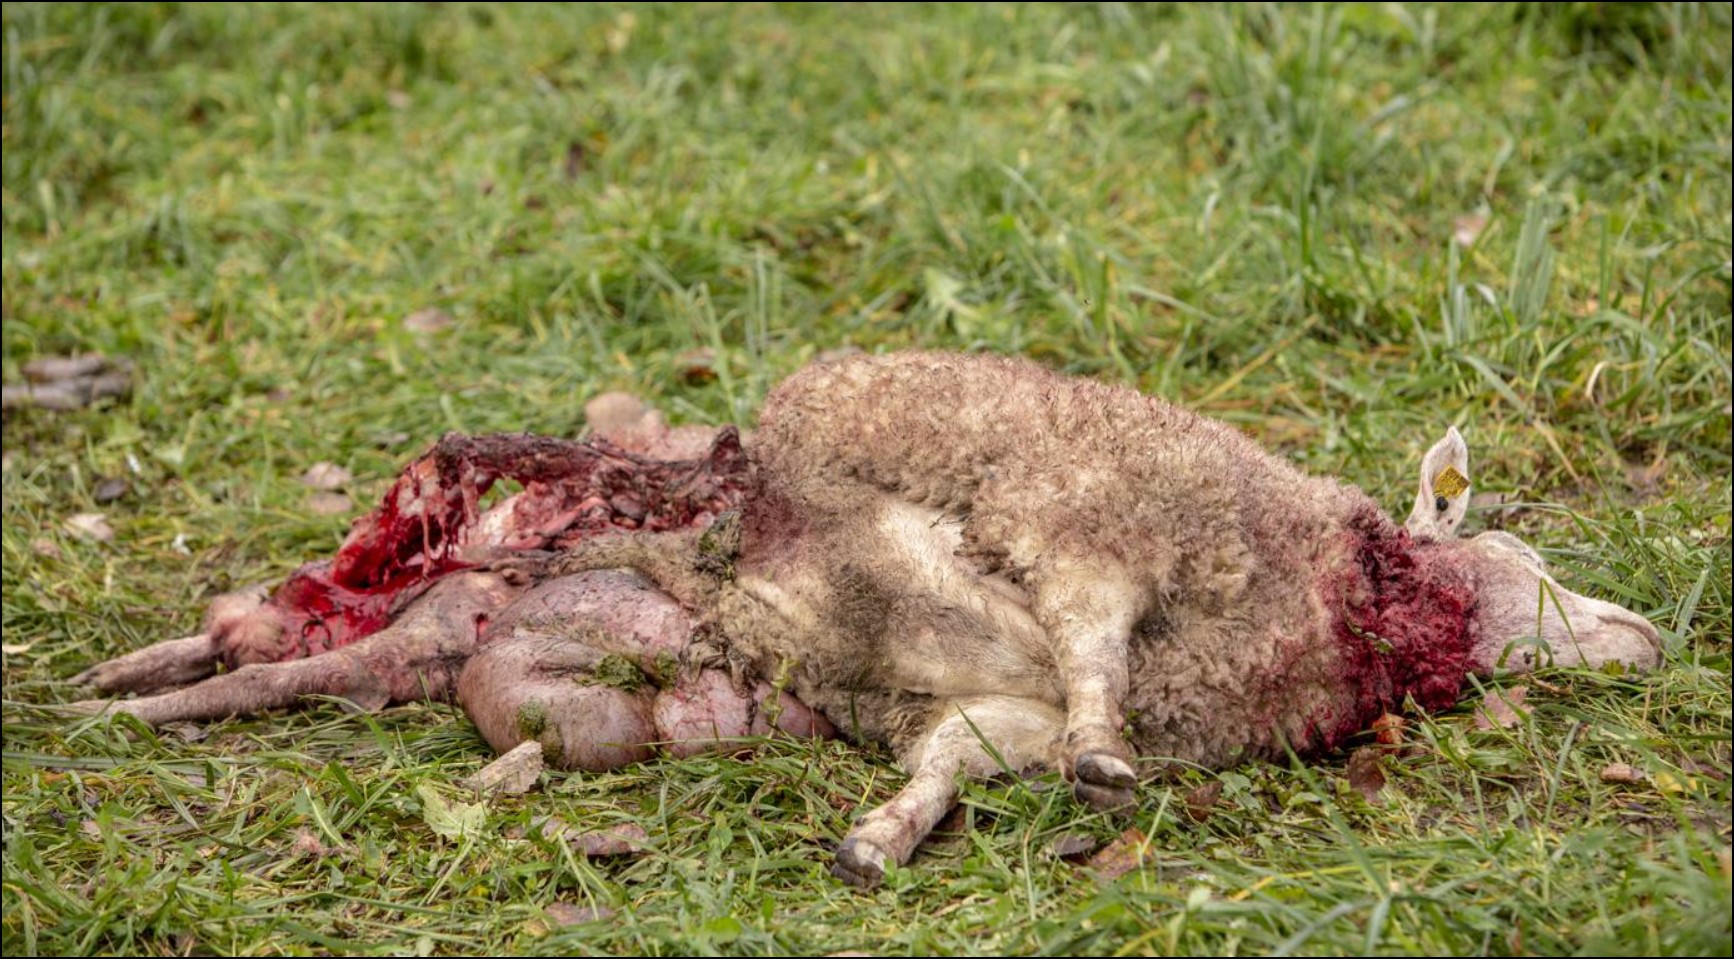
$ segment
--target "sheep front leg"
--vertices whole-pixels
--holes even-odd
[[[1094,809],[1106,811],[1131,805],[1137,780],[1130,750],[1121,732],[1124,721],[1122,702],[1128,687],[1128,641],[1140,613],[1136,591],[1127,578],[1081,563],[1060,567],[1035,581],[1035,615],[1048,632],[1065,692],[1067,714],[1062,770],[1073,783],[1075,795]]]
[[[285,662],[248,665],[172,692],[126,700],[93,700],[70,704],[73,710],[88,714],[109,712],[130,714],[151,725],[180,721],[204,721],[297,705],[305,696],[344,696],[363,708],[376,709],[393,702],[449,698],[460,666],[475,649],[480,626],[490,614],[520,591],[504,577],[492,574],[459,574],[440,581],[405,611],[391,626],[354,644],[313,657]]]
[[[216,671],[220,658],[217,643],[207,632],[183,638],[162,641],[94,665],[71,678],[73,683],[92,686],[102,693],[147,692],[180,686],[207,678]]]
[[[860,817],[839,848],[832,873],[851,885],[870,889],[882,880],[887,864],[906,864],[922,840],[956,803],[959,792],[957,773],[984,779],[1005,772],[1052,765],[1066,721],[1057,709],[1039,700],[1002,696],[979,696],[947,701],[936,707],[936,720],[928,732],[902,751],[902,764],[911,771],[911,781],[890,800]]]
[[[198,722],[252,714],[294,705],[305,696],[344,696],[364,708],[380,708],[388,702],[381,679],[367,672],[352,651],[377,640],[392,638],[385,631],[353,646],[308,659],[279,663],[251,664],[172,692],[125,700],[90,700],[73,703],[68,708],[83,714],[129,714],[152,726],[175,722]]]
[[[215,598],[206,614],[204,630],[193,636],[160,642],[92,666],[72,678],[73,683],[93,686],[102,693],[112,695],[128,692],[146,694],[199,681],[214,674],[223,658],[223,637],[242,623],[266,602],[266,588],[256,586]]]

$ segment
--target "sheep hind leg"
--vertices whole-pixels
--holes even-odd
[[[613,686],[597,676],[608,656],[599,645],[575,636],[533,632],[489,642],[466,664],[458,680],[458,700],[491,747],[503,756],[527,742],[540,742],[544,758],[559,769],[601,772],[649,758],[658,735],[652,713],[654,690],[642,688],[642,677],[616,677]]]
[[[650,758],[659,745],[681,759],[734,744],[747,737],[767,735],[776,730],[803,737],[827,738],[835,733],[828,722],[790,696],[760,682],[743,694],[723,670],[703,669],[681,677],[667,688],[656,689],[624,659],[605,652],[609,638],[532,634],[514,636],[488,644],[466,666],[459,680],[459,701],[490,746],[503,756],[531,742],[540,744],[543,759],[558,769],[603,772]]]
[[[465,667],[458,681],[458,700],[491,747],[504,756],[528,742],[540,743],[544,760],[560,769],[604,771],[648,758],[658,744],[681,758],[778,731],[803,738],[834,736],[830,722],[788,694],[761,680],[740,687],[726,671],[689,662],[693,622],[674,602],[635,574],[601,570],[541,583],[498,619],[488,641]],[[559,609],[556,619],[544,614]]]
[[[976,778],[989,778],[1003,772],[1052,765],[1065,727],[1065,717],[1058,709],[1040,700],[1001,696],[977,696],[946,701],[936,709],[937,719],[924,735],[901,751],[903,763],[911,772],[910,781],[892,799],[866,813],[856,822],[839,848],[832,873],[851,885],[868,889],[880,883],[889,864],[905,864],[935,825],[955,806],[959,792],[957,773]]]

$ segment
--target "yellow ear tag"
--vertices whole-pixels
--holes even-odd
[[[1433,486],[1435,494],[1454,499],[1469,487],[1469,480],[1452,466],[1448,466],[1434,477]]]

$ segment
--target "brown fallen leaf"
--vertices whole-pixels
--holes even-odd
[[[1612,762],[1603,767],[1600,773],[1600,780],[1607,783],[1634,784],[1643,782],[1646,777],[1643,771],[1629,764],[1621,762]]]
[[[38,555],[53,559],[59,559],[63,557],[63,553],[59,545],[52,540],[44,537],[39,537],[32,540],[30,544],[32,551]]]
[[[125,396],[130,392],[133,368],[130,360],[123,358],[109,358],[96,353],[67,357],[41,357],[22,366],[27,382],[0,386],[0,406],[7,410],[30,407],[59,411],[75,410],[87,406],[101,398]]]
[[[582,173],[586,165],[587,152],[585,146],[579,140],[571,140],[568,145],[564,159],[562,172],[565,179],[569,181],[574,180]]]
[[[1404,744],[1406,722],[1400,715],[1385,713],[1373,722],[1372,726],[1377,744],[1389,750],[1400,748]]]
[[[191,743],[201,741],[208,737],[209,731],[205,726],[190,722],[171,722],[163,724],[158,727],[159,731],[172,734],[182,741]]]
[[[351,499],[345,494],[325,491],[320,491],[312,494],[308,497],[308,509],[315,515],[327,516],[347,514],[353,511],[354,505]]]
[[[92,492],[92,498],[98,504],[106,504],[121,499],[130,491],[130,484],[126,479],[118,477],[103,478],[97,483]]]
[[[1717,767],[1688,756],[1683,758],[1679,767],[1688,774],[1702,775],[1716,781],[1722,781],[1727,778],[1725,773]]]
[[[416,333],[433,333],[450,327],[456,321],[450,314],[439,308],[424,308],[410,314],[402,321],[404,328]]]
[[[1506,729],[1519,724],[1528,713],[1524,708],[1528,687],[1520,685],[1503,690],[1493,689],[1488,691],[1476,708],[1474,723],[1478,730]]]
[[[24,363],[21,368],[27,380],[36,383],[44,383],[95,375],[104,371],[110,367],[110,361],[100,353],[88,353],[68,356],[46,356]]]
[[[1086,865],[1103,879],[1113,880],[1141,866],[1149,846],[1143,833],[1137,827],[1129,827],[1118,837],[1091,857]]]
[[[1211,780],[1189,791],[1185,798],[1186,811],[1189,818],[1198,823],[1206,822],[1213,814],[1222,792],[1223,786],[1221,780]]]
[[[580,833],[567,838],[568,843],[581,855],[592,858],[609,857],[642,853],[648,846],[648,835],[642,827],[635,824],[624,824],[597,831]]]
[[[104,515],[99,513],[81,513],[70,517],[64,521],[63,525],[66,530],[78,538],[100,542],[108,542],[114,539],[115,533]]]
[[[545,838],[563,840],[579,855],[588,858],[601,858],[642,853],[647,849],[649,840],[644,828],[636,824],[621,824],[594,831],[578,831],[558,818],[548,817],[537,825],[538,832]]]
[[[315,490],[334,491],[345,488],[353,479],[351,472],[345,468],[329,462],[321,461],[308,468],[299,481],[304,485]]]
[[[1068,833],[1060,836],[1051,844],[1050,849],[1053,855],[1060,859],[1076,861],[1094,851],[1098,846],[1097,840],[1090,835],[1078,833]]]
[[[1387,782],[1381,759],[1381,746],[1362,746],[1352,752],[1346,770],[1346,777],[1351,787],[1370,803],[1378,804],[1382,801],[1380,795]]]
[[[717,377],[717,358],[714,350],[707,348],[701,348],[687,351],[675,358],[675,366],[682,377],[688,384],[697,385],[714,381]]]

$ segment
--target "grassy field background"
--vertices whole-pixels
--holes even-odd
[[[1730,16],[1727,4],[864,6],[5,4],[4,13],[4,375],[40,355],[97,349],[139,363],[132,398],[81,412],[12,414],[4,425],[4,948],[7,953],[1338,953],[1728,953],[1730,929]],[[299,476],[319,460],[351,469],[357,509],[444,430],[579,433],[588,395],[629,388],[686,421],[750,423],[769,384],[826,348],[918,345],[1022,353],[1067,371],[1130,383],[1229,420],[1312,471],[1345,476],[1405,512],[1420,452],[1451,422],[1466,430],[1480,489],[1506,495],[1468,522],[1525,534],[1575,587],[1647,613],[1667,638],[1666,667],[1642,679],[1559,669],[1527,682],[1533,712],[1513,728],[1477,731],[1469,707],[1419,721],[1377,804],[1348,787],[1342,757],[1308,768],[1256,766],[1145,789],[1129,822],[1089,814],[1049,781],[971,786],[949,832],[871,895],[830,880],[827,857],[860,805],[888,797],[902,777],[883,754],[844,745],[767,744],[750,757],[651,762],[610,776],[548,776],[540,792],[486,804],[466,831],[445,820],[487,747],[454,707],[410,705],[370,717],[324,708],[157,734],[123,723],[67,722],[38,707],[80,697],[65,678],[97,659],[194,629],[209,597],[331,552],[352,516],[316,514]],[[544,814],[587,828],[634,821],[651,837],[644,855],[594,862],[525,831]],[[1147,837],[1141,866],[1116,879],[1054,855],[1061,836],[1110,840],[1131,824]],[[1214,780],[1223,793],[1203,822],[1185,812],[1188,793]],[[103,512],[113,540],[80,539],[65,521]],[[1598,771],[1617,760],[1645,773],[1637,784],[1605,784]],[[403,320],[432,307],[452,320],[431,332]],[[125,495],[98,503],[101,481],[118,477]]]

